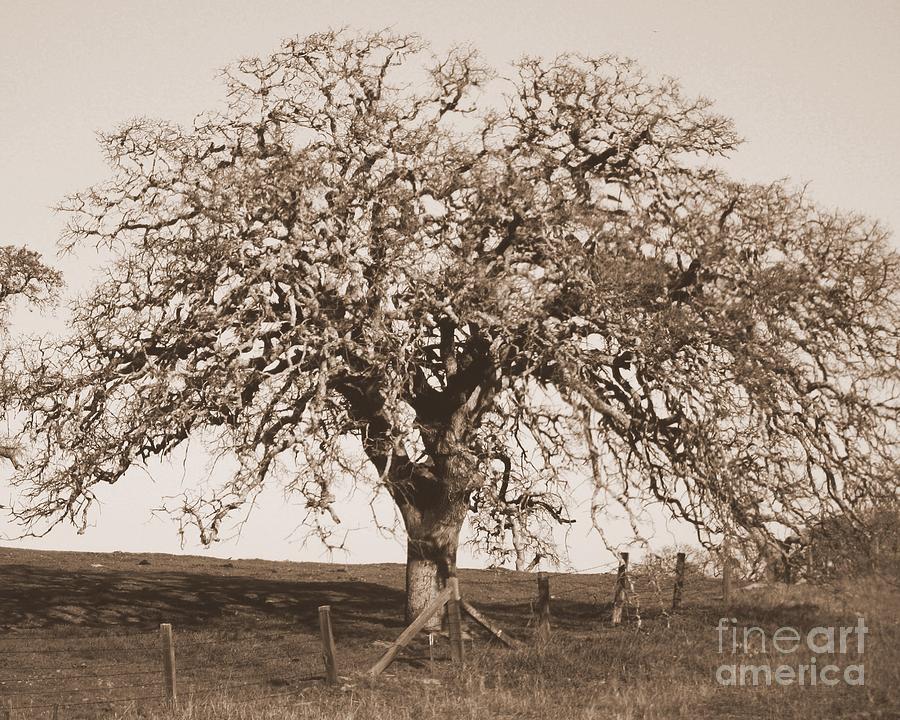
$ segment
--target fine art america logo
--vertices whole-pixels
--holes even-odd
[[[856,626],[814,627],[804,634],[793,627],[780,627],[769,636],[759,627],[738,627],[737,618],[720,618],[717,628],[719,654],[740,655],[742,662],[720,664],[716,671],[716,681],[723,686],[753,686],[768,685],[835,686],[842,682],[848,685],[864,685],[865,668],[862,662],[841,666],[832,662],[839,656],[855,653],[856,659],[861,660],[865,649],[865,636],[868,631],[863,618],[859,618]],[[787,656],[796,654],[804,660],[790,665]],[[763,660],[756,663],[746,662],[751,656]]]

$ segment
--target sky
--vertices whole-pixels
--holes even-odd
[[[220,106],[224,92],[217,70],[240,57],[268,53],[284,37],[344,26],[364,31],[385,28],[419,33],[437,49],[470,43],[497,69],[524,55],[551,57],[567,50],[590,55],[613,53],[634,57],[652,74],[678,77],[687,92],[713,98],[718,111],[731,117],[746,142],[723,165],[736,179],[763,182],[789,177],[825,206],[857,211],[880,220],[896,234],[900,227],[900,6],[890,0],[857,2],[760,0],[753,2],[654,1],[650,2],[336,2],[93,0],[1,0],[0,21],[0,243],[30,246],[65,273],[71,294],[90,286],[96,260],[89,255],[56,257],[56,241],[65,220],[50,209],[67,194],[105,179],[106,170],[94,135],[138,115],[189,123],[197,113]],[[150,514],[162,497],[194,482],[208,470],[199,458],[191,455],[131,476],[106,492],[96,524],[80,537],[64,527],[39,540],[5,541],[11,545],[57,549],[211,553],[220,556],[326,561],[321,545],[301,543],[295,531],[303,512],[273,491],[264,496],[237,538],[204,550],[189,536],[182,545],[171,520]],[[365,502],[343,502],[350,553],[334,555],[334,560],[355,562],[402,561],[405,554],[401,538],[384,537],[375,531]],[[610,559],[582,514],[569,536],[571,567],[587,568]],[[17,331],[54,329],[54,318],[21,311],[15,315]],[[684,527],[659,526],[658,545],[689,538]],[[463,551],[460,565],[479,565],[484,561]],[[0,522],[0,534],[15,532]],[[7,492],[0,469],[0,494]],[[379,505],[384,518],[392,509]]]

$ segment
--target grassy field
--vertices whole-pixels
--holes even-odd
[[[362,676],[403,628],[403,567],[396,565],[351,565],[274,562],[159,555],[61,553],[0,549],[0,717],[8,709],[11,718],[52,718],[55,708],[59,718],[128,717],[233,720],[257,718],[472,718],[900,718],[900,593],[895,585],[876,579],[829,587],[783,586],[739,590],[729,613],[723,613],[718,582],[697,576],[688,576],[683,609],[673,616],[665,611],[672,594],[668,578],[657,586],[643,577],[636,580],[637,607],[630,608],[624,625],[612,628],[608,620],[614,580],[612,575],[551,576],[553,638],[540,649],[532,644],[531,604],[536,592],[535,576],[507,571],[462,570],[459,577],[463,595],[510,634],[528,642],[527,650],[509,651],[471,627],[465,667],[450,664],[445,640],[440,640],[430,660],[426,640],[420,637],[372,687]],[[781,655],[770,646],[775,629],[788,625],[805,634],[812,627],[854,626],[863,617],[869,630],[862,655],[852,635],[846,652],[815,654],[818,666],[864,664],[864,685],[721,686],[715,678],[722,664],[797,665],[810,662],[810,650]],[[162,621],[174,625],[180,703],[173,714],[162,705],[158,626]],[[318,643],[318,605],[331,604],[342,686],[325,687]],[[770,640],[765,648],[755,640],[731,656],[728,631],[720,654],[717,625],[723,614],[736,619],[737,627],[759,626]]]

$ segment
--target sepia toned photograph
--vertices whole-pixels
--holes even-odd
[[[552,720],[900,719],[900,65],[900,5],[890,2],[547,2],[237,0],[0,0],[0,647],[0,720]]]

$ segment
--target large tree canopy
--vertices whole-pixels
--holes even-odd
[[[198,117],[191,128],[140,118],[103,137],[111,178],[63,203],[72,216],[65,246],[87,241],[115,253],[102,282],[75,307],[71,335],[34,363],[22,406],[30,455],[20,476],[23,522],[84,521],[98,484],[117,482],[131,465],[168,452],[193,435],[236,458],[239,469],[224,486],[186,494],[179,510],[211,542],[224,519],[272,479],[305,496],[313,518],[328,518],[335,482],[349,473],[391,493],[409,535],[410,613],[419,607],[435,574],[452,571],[460,525],[470,506],[487,532],[504,533],[512,515],[565,520],[566,484],[575,472],[593,476],[597,525],[607,504],[657,501],[704,532],[800,527],[812,516],[845,512],[897,492],[899,263],[883,229],[861,217],[823,211],[783,183],[748,186],[704,163],[739,144],[730,121],[714,113],[707,100],[685,97],[675,80],[651,80],[634,63],[613,56],[521,60],[508,78],[497,77],[466,49],[433,58],[418,37],[330,32],[286,41],[269,57],[244,59],[226,71],[228,108]]]

